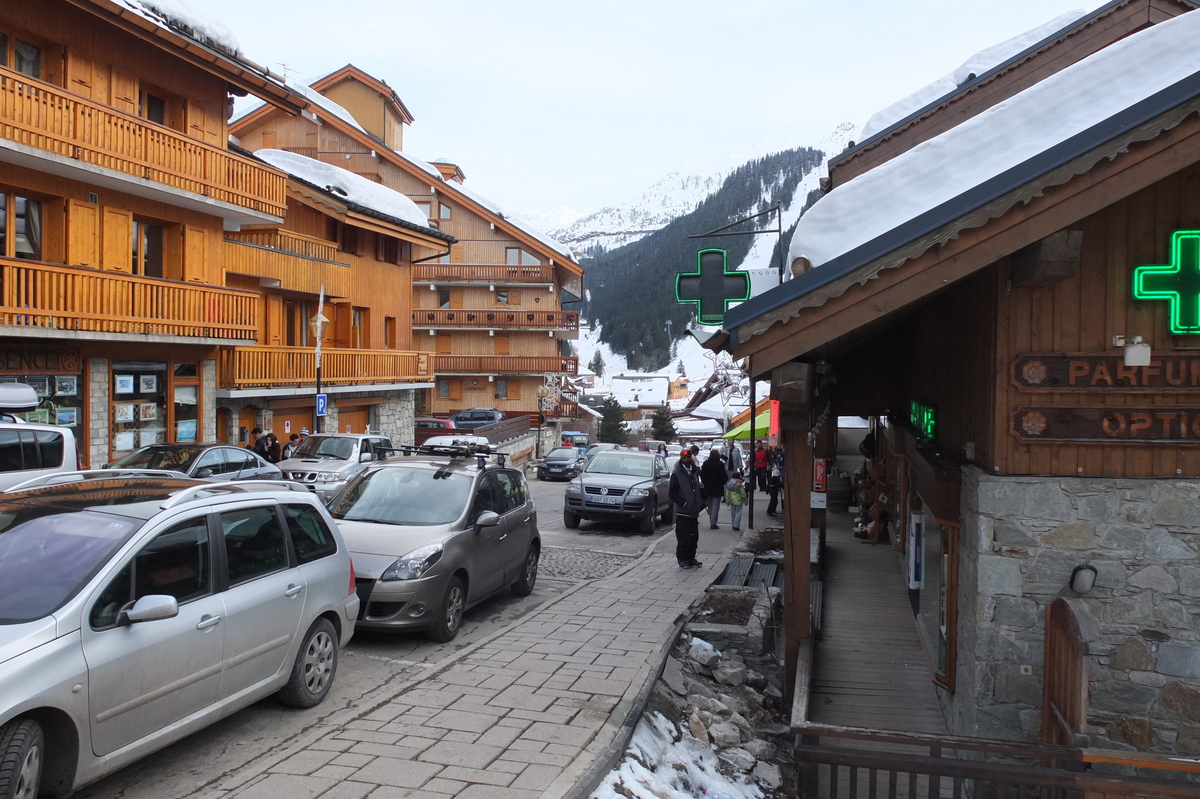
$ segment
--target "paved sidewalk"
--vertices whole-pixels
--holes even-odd
[[[506,629],[435,666],[369,711],[313,730],[283,752],[255,762],[210,788],[204,799],[322,798],[327,799],[446,799],[450,797],[500,799],[555,799],[567,793],[606,753],[636,708],[638,695],[655,673],[685,611],[719,575],[737,538],[724,524],[722,531],[701,531],[703,568],[681,571],[675,562],[673,533],[659,539],[653,549],[621,573],[577,586]]]

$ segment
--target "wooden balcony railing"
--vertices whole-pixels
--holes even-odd
[[[579,317],[577,312],[480,309],[419,309],[412,312],[412,327],[416,329],[496,329],[519,330],[578,330]]]
[[[436,374],[498,374],[555,373],[576,374],[578,369],[578,359],[574,357],[542,356],[482,356],[437,354],[432,357],[432,371]]]
[[[279,217],[285,214],[286,177],[259,163],[130,114],[96,102],[6,68],[0,67],[0,136],[20,144]]]
[[[260,299],[255,293],[181,282],[141,277],[115,272],[0,258],[0,325],[82,331],[144,334],[229,339],[253,342],[257,337]]]
[[[254,230],[226,233],[226,239],[243,243],[256,245],[315,259],[345,264],[344,259],[339,259],[337,243],[289,231],[275,229],[271,230]]]
[[[310,347],[262,347],[231,347],[222,352],[220,380],[224,388],[316,386],[315,351]],[[422,368],[428,361],[428,355],[409,351],[345,349],[322,349],[322,383],[329,385],[368,385],[411,381],[431,378]]]
[[[580,418],[579,407],[577,402],[559,402],[547,408],[544,415],[548,418],[569,419]]]
[[[281,289],[317,295],[324,284],[327,296],[345,297],[349,295],[352,271],[349,265],[315,258],[254,244],[226,239],[224,243],[225,268],[228,272],[250,275],[278,280]]]
[[[414,265],[413,283],[494,283],[507,284],[536,283],[553,283],[555,267],[546,265],[528,266],[493,265],[440,264],[427,263]]]

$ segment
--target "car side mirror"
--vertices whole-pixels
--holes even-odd
[[[374,458],[373,454],[368,452],[360,453],[359,462],[362,463],[371,462]]]
[[[197,470],[194,476],[197,478],[206,478],[210,477],[214,475],[214,471],[210,468],[204,468]]]
[[[148,595],[140,598],[129,608],[121,612],[118,619],[118,625],[126,625],[134,623],[160,620],[177,617],[179,610],[178,603],[174,596],[164,595]]]
[[[497,526],[500,522],[500,517],[497,512],[488,510],[480,513],[476,520],[475,525],[477,532],[485,527]]]

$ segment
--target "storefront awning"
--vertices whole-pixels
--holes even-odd
[[[755,419],[755,438],[764,438],[768,435],[770,427],[771,412],[768,410],[757,415]],[[748,421],[721,436],[726,439],[750,439],[750,423]]]

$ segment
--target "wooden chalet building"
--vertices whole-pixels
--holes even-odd
[[[562,305],[563,297],[582,298],[584,274],[564,246],[515,225],[491,202],[464,188],[462,171],[454,163],[426,163],[403,153],[403,128],[414,120],[398,96],[387,84],[349,65],[314,83],[307,91],[315,105],[299,117],[267,104],[232,122],[232,131],[247,150],[278,149],[334,164],[410,197],[428,216],[429,226],[452,236],[456,242],[428,255],[414,256],[411,290],[412,347],[427,356],[433,382],[425,403],[425,412],[444,416],[465,408],[484,407],[537,416],[540,406],[547,418],[573,418],[579,414],[573,393],[561,390],[562,378],[578,373],[577,358],[562,356],[561,341],[578,338],[578,312]]]
[[[1200,20],[1189,1],[1119,0],[1065,24],[925,106],[913,110],[831,161],[829,190],[801,220],[791,246],[792,280],[729,311],[718,343],[749,362],[751,376],[771,379],[789,462],[786,490],[789,662],[794,668],[811,633],[808,619],[810,458],[832,455],[833,418],[855,414],[876,420],[875,489],[912,601],[951,734],[1078,744],[1163,753],[1200,755],[1200,192],[1200,62],[1194,47]]]

